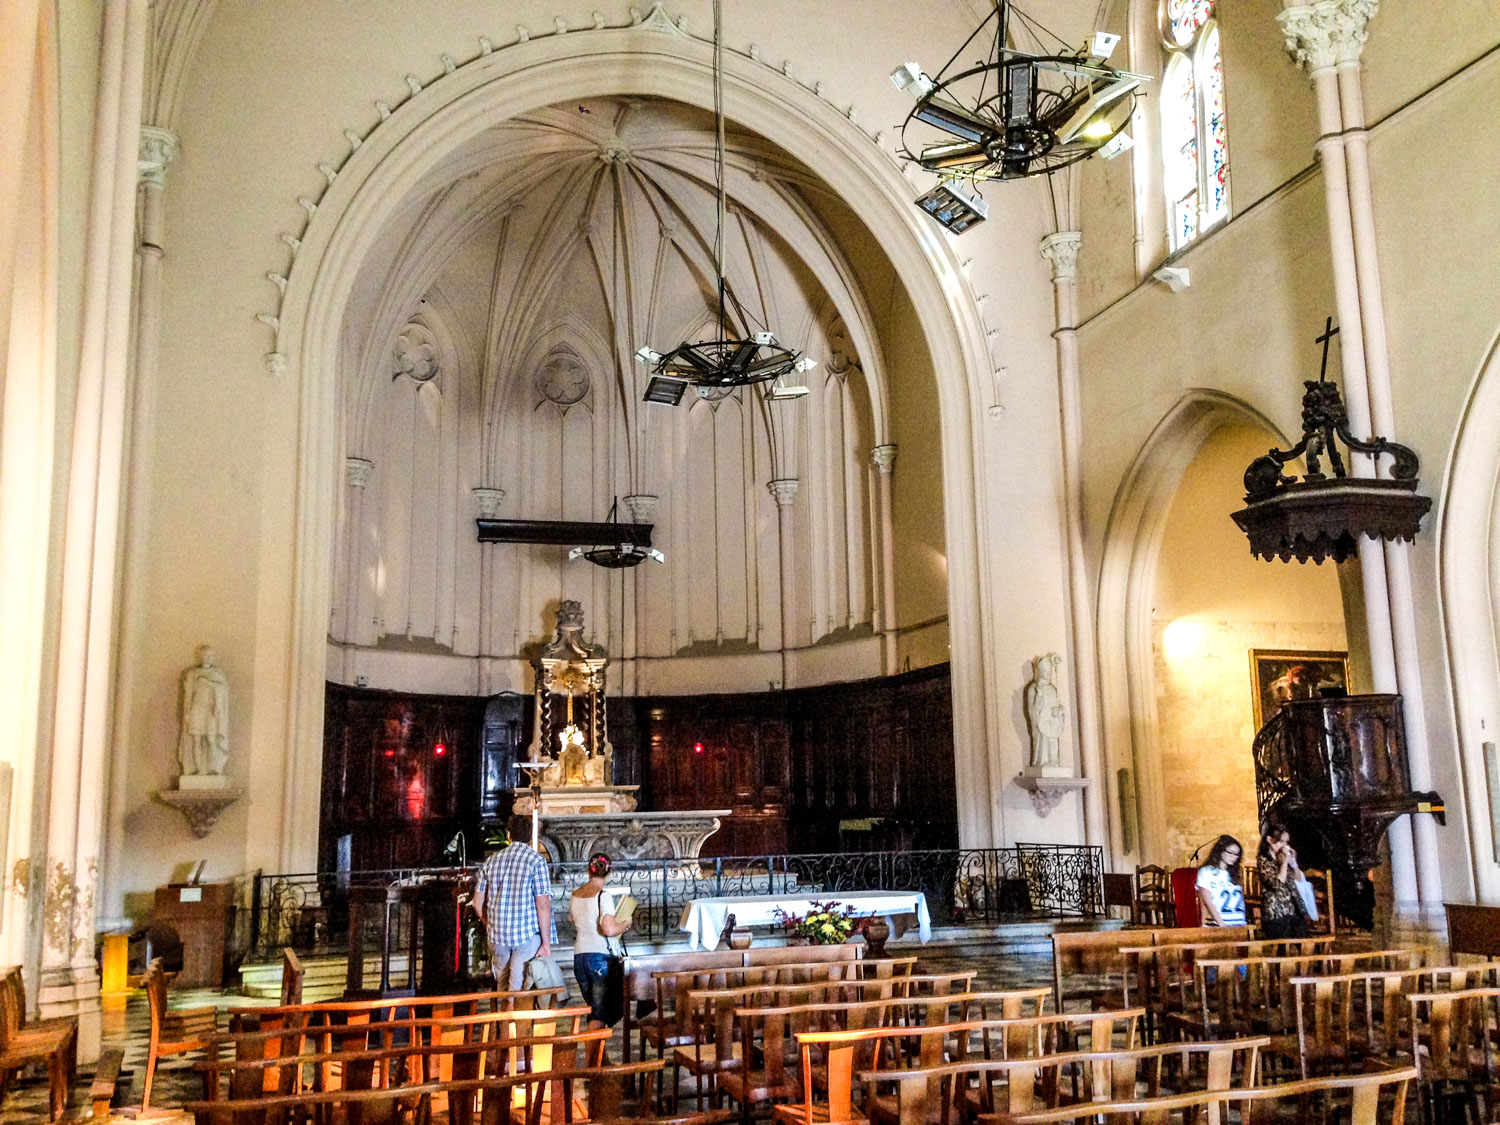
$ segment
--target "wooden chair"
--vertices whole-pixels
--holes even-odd
[[[1319,916],[1317,920],[1310,923],[1312,932],[1332,936],[1337,934],[1337,910],[1332,872],[1327,869],[1307,869],[1302,873],[1312,887]]]
[[[407,1084],[376,1088],[305,1091],[275,1096],[193,1101],[185,1106],[199,1125],[242,1125],[248,1121],[275,1125],[299,1121],[376,1123],[403,1119],[409,1114],[416,1125],[432,1121],[434,1101],[445,1097],[453,1104],[482,1104],[478,1120],[484,1125],[541,1125],[545,1120],[602,1122],[622,1120],[623,1091],[630,1079],[660,1070],[660,1060],[617,1065],[590,1067],[567,1066],[497,1077]],[[717,1119],[707,1114],[670,1120],[707,1123]],[[585,1097],[575,1097],[575,1091],[581,1087]]]
[[[1122,970],[1121,948],[1149,943],[1149,931],[1106,930],[1102,931],[1063,931],[1052,933],[1054,1006],[1056,1011],[1063,1012],[1070,1000],[1084,1002],[1091,1007],[1109,1007],[1119,994],[1115,980]]]
[[[1410,1014],[1411,995],[1500,987],[1500,962],[1474,966],[1395,970],[1379,969],[1349,974],[1293,978],[1301,1076],[1305,1078],[1364,1062],[1415,1061]]]
[[[1176,913],[1171,884],[1171,872],[1166,868],[1156,865],[1138,865],[1135,874],[1135,892],[1133,910],[1133,921],[1139,925],[1171,927],[1176,926]]]
[[[799,1106],[777,1106],[772,1115],[784,1125],[847,1121],[853,1115],[853,1077],[857,1073],[879,1070],[882,1059],[900,1058],[918,1066],[936,1066],[953,1059],[981,1062],[995,1058],[1019,1058],[1049,1055],[1076,1048],[1099,1050],[1135,1048],[1141,1010],[1077,1013],[909,1027],[872,1026],[838,1031],[797,1033],[803,1100]],[[883,1044],[900,1044],[903,1039],[915,1041],[915,1051],[881,1052]],[[827,1103],[816,1101],[819,1072],[827,1092]],[[887,1115],[894,1112],[893,1100],[880,1108]],[[971,1043],[976,1036],[984,1046],[976,1053]]]
[[[1348,1099],[1347,1125],[1403,1125],[1407,1092],[1417,1073],[1412,1067],[1371,1073],[1300,1081],[1274,1086],[1201,1091],[1189,1094],[1116,1102],[1097,1102],[981,1118],[981,1125],[1036,1125],[1102,1119],[1117,1125],[1173,1125],[1204,1120],[1222,1120],[1220,1106],[1238,1106],[1242,1122],[1274,1121],[1285,1103],[1295,1101],[1300,1105],[1316,1097]]]
[[[1425,950],[1378,950],[1359,953],[1322,953],[1297,957],[1242,957],[1223,959],[1199,958],[1194,967],[1200,1006],[1197,1014],[1179,1013],[1168,1020],[1184,1035],[1202,1039],[1262,1034],[1273,1036],[1269,1053],[1290,1060],[1297,1057],[1297,997],[1291,982],[1298,977],[1337,975],[1361,971],[1420,968],[1425,958]]]
[[[1419,1096],[1426,1109],[1427,1121],[1450,1119],[1456,1114],[1438,1112],[1439,1107],[1469,1111],[1476,1122],[1488,1122],[1498,1101],[1495,1044],[1500,1037],[1500,989],[1463,989],[1445,993],[1414,993],[1409,996],[1413,1042],[1421,1048],[1415,1052],[1419,1081]]]
[[[1103,873],[1104,909],[1108,917],[1114,908],[1123,908],[1126,913],[1126,919],[1132,923],[1136,921],[1135,903],[1136,899],[1134,877],[1128,873]]]
[[[161,959],[152,959],[142,980],[149,1004],[150,1026],[141,1112],[149,1109],[159,1060],[165,1056],[190,1053],[201,1050],[218,1031],[218,1009],[212,1006],[174,1010],[169,1008],[166,976]]]
[[[24,983],[19,965],[6,968],[0,986],[0,1091],[2,1102],[15,1072],[34,1064],[45,1064],[48,1072],[50,1116],[55,1122],[66,1109],[69,1092],[76,1068],[77,1023],[75,1019],[68,1017],[26,1024]]]
[[[280,997],[280,1005],[284,1007],[297,1006],[302,1004],[305,969],[298,954],[290,946],[282,949],[283,964]]]

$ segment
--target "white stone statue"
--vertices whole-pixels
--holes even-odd
[[[1061,736],[1066,717],[1066,711],[1054,679],[1062,660],[1055,651],[1034,659],[1034,678],[1027,684],[1024,695],[1025,711],[1031,738],[1030,765],[1033,769],[1061,767]]]
[[[223,776],[227,761],[228,683],[223,671],[216,665],[214,650],[203,644],[197,651],[199,664],[186,670],[181,677],[181,729],[178,754],[183,775]]]

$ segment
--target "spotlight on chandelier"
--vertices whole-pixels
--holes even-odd
[[[1120,37],[1097,32],[1086,47],[1074,50],[1006,0],[996,0],[995,8],[934,78],[926,74],[917,62],[907,62],[890,75],[893,84],[911,94],[916,103],[901,126],[901,157],[939,176],[940,184],[917,201],[919,207],[957,235],[985,219],[988,208],[974,190],[978,181],[1018,179],[1052,173],[1098,153],[1109,158],[1127,150],[1133,142],[1124,132],[1133,111],[1137,88],[1148,78],[1114,69],[1107,62]],[[986,61],[958,70],[954,65],[971,43],[992,27],[993,41]],[[1015,31],[1035,41],[1035,52],[1010,47],[1013,15]]]
[[[713,398],[741,387],[769,381],[777,383],[766,394],[767,399],[795,398],[807,393],[807,389],[779,385],[786,374],[811,370],[817,362],[782,344],[746,310],[725,283],[725,232],[727,204],[725,177],[725,122],[722,93],[722,0],[715,0],[713,81],[716,125],[715,166],[717,193],[715,260],[717,287],[717,335],[712,339],[691,343],[685,341],[665,354],[643,345],[634,356],[653,373],[643,397],[646,402],[674,406],[680,403],[689,385],[697,388],[702,397]],[[759,330],[745,338],[730,336],[730,307],[742,329],[753,323]]]

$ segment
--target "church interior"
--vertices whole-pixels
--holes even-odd
[[[88,1115],[472,1120],[883,1122],[1260,1119],[1315,1104],[1353,1123],[1500,1119],[1500,378],[1500,8],[1491,0],[673,0],[570,8],[517,0],[0,0],[0,1125]]]

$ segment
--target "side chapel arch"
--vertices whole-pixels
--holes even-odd
[[[1268,445],[1290,445],[1265,415],[1236,397],[1209,389],[1192,389],[1182,396],[1152,431],[1120,483],[1108,520],[1100,569],[1097,628],[1111,850],[1118,862],[1159,863],[1166,861],[1165,790],[1156,738],[1157,720],[1152,653],[1151,608],[1155,577],[1167,516],[1181,480],[1195,457],[1214,434],[1229,424],[1248,423],[1265,431]],[[1121,771],[1128,771],[1128,784],[1121,786]]]
[[[1496,864],[1490,821],[1484,744],[1500,743],[1500,340],[1498,336],[1482,365],[1459,420],[1455,442],[1446,471],[1437,528],[1441,618],[1451,672],[1449,680],[1458,738],[1472,869],[1477,901],[1500,903],[1500,864]]]
[[[709,44],[647,28],[630,28],[570,36],[532,40],[482,57],[411,97],[353,153],[327,191],[301,240],[280,312],[278,334],[287,376],[298,389],[299,424],[293,577],[286,631],[268,629],[261,645],[292,654],[286,662],[283,777],[279,861],[287,871],[312,861],[312,846],[289,827],[317,819],[332,528],[343,462],[337,388],[327,373],[338,369],[339,325],[357,272],[383,222],[445,154],[495,122],[568,99],[629,94],[667,98],[709,110],[712,49]],[[986,369],[985,330],[952,250],[909,202],[910,188],[895,164],[841,114],[803,87],[778,81],[767,84],[764,65],[731,55],[725,59],[725,111],[732,120],[776,143],[814,171],[862,217],[908,291],[933,359],[943,437],[955,741],[960,775],[972,779],[958,794],[960,830],[965,847],[1000,843],[999,798],[984,747],[997,743],[999,676],[986,653],[981,622],[989,619],[980,576],[977,530],[982,509],[970,421],[981,407],[973,374]]]

